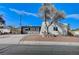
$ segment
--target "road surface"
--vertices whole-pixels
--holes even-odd
[[[19,45],[11,44],[13,45],[8,45],[6,48],[0,49],[0,54],[3,55],[75,55],[79,54],[79,46],[72,46],[58,45]],[[2,46],[6,46],[4,45],[2,45]],[[0,45],[0,46],[1,46],[1,45]]]

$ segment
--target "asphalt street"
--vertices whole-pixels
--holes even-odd
[[[19,45],[13,44],[7,45],[4,44],[0,45],[0,47],[3,46],[5,46],[5,48],[1,48],[0,50],[0,54],[3,55],[78,55],[79,53],[79,46],[72,46],[58,45]]]

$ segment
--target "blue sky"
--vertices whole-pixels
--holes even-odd
[[[38,26],[36,25],[41,25],[41,24],[43,20],[38,17],[37,17],[33,14],[37,14],[39,9],[40,8],[42,4],[40,3],[0,3],[0,14],[3,14],[4,18],[6,22],[6,25],[10,25],[18,27],[19,25],[19,14],[16,14],[18,13],[14,11],[18,11],[20,14],[20,11],[22,11],[26,12],[26,15],[23,15],[22,18],[22,25],[33,25]],[[63,23],[67,23],[71,25],[69,26],[73,29],[75,29],[79,28],[79,4],[77,3],[71,3],[73,4],[69,3],[71,4],[65,3],[54,3],[54,6],[60,11],[64,10],[67,17],[68,15],[68,18],[66,18],[61,21]]]

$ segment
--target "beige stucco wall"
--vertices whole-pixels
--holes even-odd
[[[76,31],[70,31],[72,32],[74,36],[79,36],[79,30],[74,30]]]

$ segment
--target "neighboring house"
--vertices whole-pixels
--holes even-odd
[[[0,28],[3,28],[5,25],[5,21],[0,15]]]
[[[49,28],[49,33],[56,35],[68,35],[68,24],[63,24],[59,23],[61,24],[55,24],[57,25],[52,24]]]
[[[77,30],[71,30],[71,32],[72,32],[74,36],[79,36],[79,29],[75,29]]]
[[[10,33],[10,29],[5,26],[5,21],[2,17],[1,15],[0,17],[0,34]]]
[[[35,34],[40,32],[41,26],[22,26],[21,31],[21,33],[26,33],[31,34]]]
[[[60,23],[54,24],[54,23],[49,27],[48,32],[53,35],[68,35],[68,28],[69,28],[68,24],[64,24]],[[43,22],[41,28],[40,34],[44,34],[42,33],[46,32],[46,27],[45,22]]]

